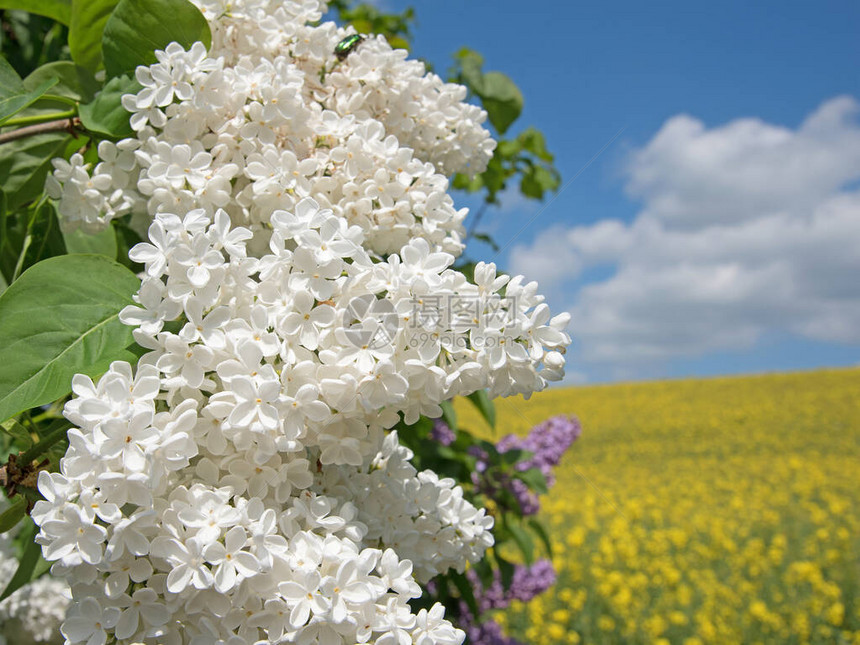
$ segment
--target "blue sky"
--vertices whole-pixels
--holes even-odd
[[[860,280],[850,272],[859,268],[860,174],[860,159],[852,144],[860,140],[855,100],[860,100],[860,4],[855,2],[663,3],[614,2],[596,3],[437,0],[424,4],[384,0],[384,7],[396,10],[416,4],[413,53],[445,71],[455,50],[467,45],[485,56],[485,69],[507,72],[521,88],[527,103],[516,128],[534,125],[544,131],[564,181],[572,179],[622,128],[622,134],[546,207],[511,196],[486,215],[487,225],[505,250],[495,261],[540,282],[554,310],[572,311],[571,382],[768,371],[857,364],[860,358]],[[496,255],[487,247],[474,243],[470,256],[490,260]],[[523,223],[540,212],[534,222],[515,238]]]

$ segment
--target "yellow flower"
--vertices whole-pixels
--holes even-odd
[[[845,614],[845,609],[842,603],[836,602],[825,612],[825,619],[834,626],[838,626],[842,624]]]
[[[603,615],[598,618],[598,626],[600,630],[606,632],[613,631],[615,628],[615,622],[612,618],[608,616]]]
[[[513,397],[496,402],[499,425],[494,435],[469,402],[456,402],[460,425],[494,441],[507,432],[522,434],[547,417],[564,413],[578,415],[585,431],[556,470],[557,484],[541,499],[543,520],[549,528],[559,580],[551,592],[529,603],[511,603],[503,622],[511,635],[528,643],[577,645],[582,634],[588,643],[656,643],[662,638],[685,645],[722,645],[726,643],[837,642],[860,644],[860,607],[852,599],[860,561],[854,540],[860,533],[860,506],[856,502],[856,466],[860,457],[860,369],[848,369],[792,374],[550,389],[525,400]]]

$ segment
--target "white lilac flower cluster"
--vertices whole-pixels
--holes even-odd
[[[64,581],[44,575],[19,589],[0,603],[0,645],[34,645],[42,643],[56,644],[63,642],[58,631],[71,601],[68,585]],[[17,570],[18,560],[13,542],[13,532],[8,532],[0,536],[0,588],[5,588]]]
[[[381,254],[396,252],[411,239],[422,236],[434,247],[458,255],[462,250],[462,223],[467,210],[456,209],[447,191],[449,174],[482,172],[496,144],[482,125],[487,113],[465,101],[466,89],[425,72],[423,63],[405,60],[406,51],[392,49],[383,38],[369,38],[342,62],[332,54],[335,46],[348,32],[329,21],[313,27],[304,23],[319,19],[323,8],[317,0],[237,2],[218,0],[198,3],[212,24],[213,44],[208,53],[200,42],[187,51],[174,43],[158,54],[159,63],[137,71],[142,90],[123,99],[137,137],[98,146],[100,161],[91,172],[81,155],[55,162],[56,170],[48,184],[49,194],[60,201],[64,227],[98,231],[114,218],[129,212],[184,212],[201,207],[210,214],[223,207],[234,222],[249,228],[264,246],[274,210],[291,210],[304,197],[313,197],[317,202],[365,231],[369,250]]]
[[[128,211],[147,228],[148,241],[133,248],[129,257],[145,266],[136,303],[119,314],[146,351],[135,368],[117,361],[97,382],[78,375],[64,414],[75,425],[58,473],[40,473],[39,488],[45,499],[32,510],[45,556],[70,583],[74,604],[61,630],[70,643],[103,644],[109,635],[119,643],[297,643],[460,644],[465,634],[446,621],[441,605],[414,614],[408,601],[421,595],[420,584],[453,567],[461,572],[492,544],[493,519],[467,501],[455,481],[415,469],[393,426],[441,414],[440,402],[484,388],[493,396],[530,393],[563,376],[566,315],[552,318],[535,284],[497,274],[493,264],[478,264],[472,282],[454,268],[464,213],[453,208],[444,174],[481,170],[493,150],[480,110],[463,103],[464,89],[440,81],[378,39],[366,40],[342,62],[332,52],[346,32],[327,22],[313,27],[324,7],[314,0],[199,3],[213,29],[213,47],[169,45],[157,64],[137,71],[144,90],[125,99],[137,138],[99,145],[101,161],[91,173],[80,157],[57,163],[51,187],[65,224],[93,229]]]

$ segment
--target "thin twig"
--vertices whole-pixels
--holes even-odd
[[[4,133],[0,133],[0,145],[28,137],[45,133],[66,131],[74,135],[76,130],[81,124],[80,119],[75,117],[46,122],[24,127]]]

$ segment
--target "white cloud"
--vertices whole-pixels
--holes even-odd
[[[516,246],[511,253],[512,270],[537,280],[560,302],[574,279],[591,267],[609,268],[609,278],[586,284],[572,295],[570,330],[578,347],[578,359],[627,373],[670,358],[698,356],[717,351],[750,348],[768,332],[787,333],[818,340],[860,344],[860,192],[851,184],[860,180],[860,127],[857,122],[858,102],[844,96],[824,103],[795,130],[745,118],[711,130],[687,115],[671,118],[645,147],[631,155],[626,190],[644,204],[632,223],[606,220],[587,226],[551,229],[541,233],[530,246]]]
[[[708,224],[723,224],[745,221],[773,213],[812,209],[849,181],[860,176],[860,133],[854,119],[858,105],[851,97],[840,97],[827,102],[807,118],[797,130],[771,125],[756,119],[739,119],[721,127],[708,130],[701,121],[685,115],[670,118],[645,148],[634,155],[630,167],[629,193],[645,202],[644,216],[653,217],[668,224],[698,228]]]

